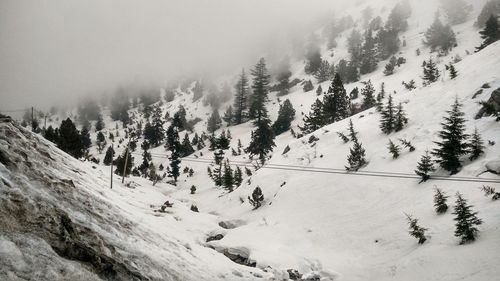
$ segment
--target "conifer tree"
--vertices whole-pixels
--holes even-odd
[[[274,133],[271,127],[271,121],[266,118],[262,118],[259,120],[257,119],[254,123],[256,129],[251,132],[251,140],[246,150],[251,156],[258,155],[260,162],[261,160],[262,165],[265,161],[267,154],[272,151],[275,146],[274,139]]]
[[[179,152],[181,157],[185,157],[191,155],[195,151],[190,142],[188,134],[186,133],[181,144],[180,150]]]
[[[344,143],[348,143],[350,140],[346,135],[341,132],[337,132],[337,134],[341,139]]]
[[[455,79],[458,75],[458,73],[453,64],[451,62],[448,67],[449,71],[449,74],[451,79]]]
[[[334,77],[332,77],[331,68],[329,62],[326,60],[322,60],[320,66],[314,75],[314,76],[317,80],[318,84],[331,79]]]
[[[462,166],[460,158],[463,155],[469,152],[467,140],[468,136],[465,132],[465,123],[464,114],[461,110],[462,104],[456,99],[451,110],[447,111],[448,115],[444,118],[444,122],[441,123],[443,127],[439,134],[441,141],[435,143],[439,147],[433,150],[432,154],[437,157],[436,162],[444,169],[448,171],[452,174],[456,174]]]
[[[360,64],[360,74],[365,74],[373,72],[376,69],[378,60],[377,59],[377,55],[376,51],[375,40],[373,37],[373,31],[369,28],[365,33],[364,43],[362,49],[361,59]]]
[[[421,177],[421,179],[420,183],[427,181],[430,177],[429,173],[430,173],[436,170],[435,169],[432,162],[431,156],[429,155],[429,151],[425,151],[425,155],[423,155],[417,165],[417,170],[415,170],[415,173]]]
[[[108,146],[107,150],[106,151],[105,156],[103,160],[103,164],[107,166],[111,165],[111,164],[113,160],[113,156],[115,153],[111,146]]]
[[[358,132],[355,131],[353,124],[352,119],[349,119],[349,128],[348,126],[349,134],[349,138],[351,141],[355,141],[353,140],[357,139],[357,136]]]
[[[243,176],[241,168],[237,166],[234,172],[234,183],[235,187],[239,187],[243,181]]]
[[[90,147],[92,143],[91,138],[90,140],[90,135],[89,131],[87,127],[83,127],[80,133],[81,141],[83,147],[84,153],[85,154],[87,154],[88,150]]]
[[[416,151],[414,150],[417,149],[413,146],[411,142],[405,139],[399,139],[399,140],[404,147],[408,148],[410,152]]]
[[[381,115],[380,127],[383,133],[388,134],[392,133],[395,129],[396,117],[395,108],[393,104],[392,94],[391,96],[390,94],[388,98],[387,104],[386,106],[382,108]]]
[[[322,127],[324,123],[323,110],[323,104],[320,99],[316,99],[316,101],[312,104],[310,113],[304,117],[303,122],[304,123],[302,127],[298,127],[301,129],[304,134],[308,134],[317,130]]]
[[[264,196],[260,187],[258,186],[257,186],[252,193],[251,198],[249,195],[248,198],[249,201],[254,207],[255,210],[261,206],[264,199]]]
[[[323,122],[322,125],[330,124],[344,119],[349,116],[349,98],[343,84],[339,74],[336,74],[327,93],[324,95],[322,105],[322,118]]]
[[[150,165],[150,162],[152,159],[151,155],[148,151],[150,147],[149,143],[146,140],[142,142],[141,147],[143,151],[142,156],[142,162],[138,169],[142,174],[145,178],[146,175],[146,172]]]
[[[58,147],[62,150],[76,158],[83,157],[85,148],[80,134],[76,127],[70,118],[65,119],[67,120],[63,120],[59,128]]]
[[[236,89],[236,93],[233,106],[234,110],[234,116],[233,120],[235,125],[241,124],[246,121],[247,115],[248,103],[247,105],[249,90],[248,79],[244,69],[243,69],[238,81],[235,87]]]
[[[470,142],[469,145],[471,155],[470,155],[469,159],[472,161],[480,157],[484,152],[484,148],[483,141],[477,130],[477,128],[475,128],[474,132],[471,136]]]
[[[116,168],[114,172],[114,173],[120,176],[124,176],[127,177],[130,173],[133,166],[134,159],[135,158],[130,155],[128,148],[126,148],[121,155],[120,154],[114,162]],[[125,176],[123,173],[125,169]]]
[[[232,106],[229,106],[225,112],[223,117],[221,118],[226,122],[227,126],[229,126],[233,125],[233,122],[234,118]]]
[[[220,117],[219,113],[217,109],[214,109],[211,116],[209,118],[207,122],[207,130],[209,133],[213,133],[218,129],[221,127],[222,121]]]
[[[392,140],[389,140],[388,148],[390,153],[392,154],[393,158],[393,159],[397,159],[399,157],[401,149],[400,147],[392,142]]]
[[[172,150],[171,149],[171,153],[169,157],[170,163],[170,168],[168,174],[168,176],[173,178],[174,182],[175,185],[180,174],[180,166],[181,162],[179,153],[179,149],[178,147]]]
[[[153,110],[152,121],[151,123],[146,123],[144,130],[144,138],[154,147],[158,147],[165,137],[165,131],[163,127],[164,123],[163,116],[160,106],[155,106]]]
[[[428,229],[422,227],[418,225],[418,219],[413,219],[410,215],[406,214],[409,226],[409,234],[417,239],[419,244],[423,244],[427,239],[425,235],[425,233]]]
[[[100,131],[97,134],[96,138],[96,142],[99,154],[100,153],[102,153],[102,151],[104,148],[106,144],[106,142],[104,134]]]
[[[362,146],[357,137],[357,132],[355,132],[353,127],[352,120],[350,120],[350,123],[351,139],[354,143],[352,148],[350,150],[350,154],[348,157],[348,162],[349,166],[346,166],[346,170],[351,171],[357,171],[361,168],[367,164],[367,162],[365,158],[365,150]]]
[[[438,16],[433,23],[427,30],[425,33],[425,39],[424,43],[430,47],[432,52],[433,51],[437,50],[444,54],[448,54],[451,49],[456,46],[457,43],[455,34],[452,29],[450,25],[444,25],[440,20]]]
[[[438,214],[442,214],[444,213],[448,210],[447,199],[450,196],[446,196],[446,194],[441,190],[439,188],[435,188],[434,201],[434,205],[435,209]]]
[[[479,28],[483,28],[488,20],[491,18],[491,15],[495,16],[496,15],[500,15],[500,1],[498,0],[488,0],[490,1],[486,2],[477,18],[477,20],[474,25]]]
[[[395,119],[394,129],[396,132],[401,131],[408,122],[408,117],[407,119],[406,114],[403,108],[402,103],[399,103],[397,107],[397,109]]]
[[[322,94],[323,92],[323,90],[321,86],[322,85],[318,85],[316,92],[316,93],[318,96]]]
[[[376,100],[374,96],[375,90],[372,83],[371,84],[371,80],[366,81],[368,82],[363,82],[364,86],[362,90],[361,91],[362,96],[363,94],[363,99],[361,107],[363,111],[364,110],[368,109],[376,105]]]
[[[292,122],[295,116],[295,110],[292,105],[288,98],[280,105],[280,107],[277,119],[272,126],[275,135],[278,135],[285,132],[289,130]]]
[[[456,196],[457,196],[456,202],[453,214],[457,216],[454,219],[456,222],[455,236],[460,238],[460,244],[464,244],[466,243],[475,241],[477,234],[479,231],[477,227],[482,224],[482,220],[477,217],[477,212],[473,212],[472,209],[473,206],[467,204],[467,202],[460,193],[457,192]]]
[[[196,186],[194,185],[192,185],[190,189],[190,193],[193,194],[197,193],[196,192]]]
[[[498,19],[497,20],[498,15],[496,16],[492,14],[486,22],[485,25],[484,29],[479,32],[481,36],[481,38],[484,40],[480,47],[475,48],[478,49],[475,51],[479,51],[483,49],[489,45],[499,40],[500,40],[500,28],[499,24]]]
[[[398,31],[396,32],[402,32],[407,30],[408,26],[407,20],[411,13],[411,9],[407,0],[406,0],[399,3],[392,9],[388,19],[386,23],[386,29]]]
[[[423,70],[423,74],[424,86],[428,85],[437,81],[438,81],[439,77],[440,77],[440,73],[435,62],[434,62],[431,57],[428,61],[424,61],[423,66],[422,64]]]
[[[233,171],[227,159],[224,164],[224,169],[222,183],[224,188],[231,192],[233,191],[234,179],[233,175]]]
[[[260,123],[261,119],[267,118],[267,110],[265,106],[265,102],[267,102],[268,98],[269,85],[270,81],[270,76],[268,73],[265,60],[262,57],[260,60],[251,72],[253,78],[252,85],[252,94],[250,102],[249,115],[251,119],[256,119]]]
[[[95,130],[98,132],[102,130],[105,126],[101,112],[100,114],[99,112],[97,120],[95,124]]]

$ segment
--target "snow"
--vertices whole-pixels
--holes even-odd
[[[280,169],[265,166],[244,179],[243,184],[231,193],[215,187],[205,171],[213,153],[206,148],[183,160],[183,164],[196,170],[193,178],[182,174],[176,187],[160,181],[154,187],[146,178],[128,177],[125,182],[133,182],[133,189],[122,185],[120,177],[114,176],[113,189],[109,189],[109,167],[74,160],[44,140],[40,141],[56,159],[57,164],[45,168],[47,173],[62,179],[72,178],[79,193],[66,202],[57,201],[50,189],[38,188],[28,179],[13,174],[0,164],[0,175],[5,182],[23,181],[27,189],[20,190],[20,195],[56,203],[69,212],[72,220],[85,224],[105,237],[133,259],[150,259],[150,268],[138,262],[138,270],[149,270],[153,279],[165,278],[165,271],[184,280],[279,280],[288,278],[286,269],[295,269],[306,275],[318,274],[325,280],[498,280],[500,259],[500,204],[482,195],[480,182],[433,180],[421,184],[415,179],[372,177],[325,173],[321,168],[344,170],[351,143],[344,144],[335,132],[347,132],[348,120],[343,120],[311,133],[320,139],[312,144],[308,143],[309,135],[297,140],[288,132],[277,137],[275,150],[268,164],[315,168],[317,172]],[[381,134],[379,127],[380,114],[373,109],[362,112],[351,118],[367,153],[368,165],[359,172],[373,171],[411,174],[424,151],[433,149],[442,119],[456,97],[463,105],[469,134],[476,128],[484,140],[499,141],[500,125],[493,117],[473,119],[480,107],[477,102],[488,99],[492,91],[500,87],[500,41],[477,53],[473,50],[481,41],[473,26],[474,16],[464,23],[453,27],[457,35],[458,46],[447,56],[438,58],[422,45],[423,33],[433,20],[438,1],[422,0],[421,8],[414,8],[409,30],[402,35],[407,43],[400,55],[408,60],[390,76],[383,76],[383,61],[374,73],[363,76],[360,82],[345,85],[348,92],[370,79],[378,91],[380,84],[385,83],[386,93],[393,93],[395,103],[402,102],[409,118],[409,124],[402,131],[388,135]],[[460,246],[455,236],[452,209],[457,191],[463,194],[483,221],[477,242]],[[464,177],[500,181],[499,176],[485,170],[499,171],[500,146],[486,145],[485,154],[475,161],[464,160],[464,168],[449,180]],[[162,109],[173,114],[181,104],[188,113],[188,119],[198,117],[204,120],[195,126],[195,132],[203,132],[211,109],[202,105],[202,100],[192,104],[192,93],[182,93],[179,88],[175,101],[163,105]],[[424,88],[421,83],[421,62],[432,57],[437,60],[441,71],[457,54],[464,59],[454,65],[460,75],[454,81],[444,74],[439,81]],[[295,132],[317,97],[315,91],[303,93],[301,86],[296,86],[289,95],[279,99],[290,99],[297,112],[293,125]],[[11,238],[0,236],[0,257],[17,270],[25,267],[20,255],[24,253]],[[422,245],[408,235],[405,213],[413,215],[428,231],[429,240]],[[450,208],[446,214],[436,215],[433,206],[433,191],[436,186],[450,196],[448,203]],[[404,149],[398,159],[393,159],[386,147],[390,139],[395,142],[400,138],[408,139],[417,149],[413,152]],[[251,123],[230,127],[234,149],[239,138],[245,147],[249,142]],[[257,262],[257,269],[236,264],[222,254],[225,250]],[[261,208],[254,210],[247,198],[258,185],[263,190],[265,201]],[[336,62],[346,56],[345,41],[351,30],[347,30],[342,35],[331,61]],[[151,150],[155,164],[167,166],[167,151],[161,146]],[[246,155],[232,156],[229,149],[225,154],[234,165],[253,167]],[[272,120],[276,119],[279,106],[278,98],[271,93],[268,108]],[[292,64],[293,77],[315,80],[303,73],[303,61]],[[377,9],[384,20],[396,1],[388,0]],[[404,89],[401,82],[415,79],[418,88],[410,92]],[[73,205],[88,201],[94,205],[92,213]],[[164,213],[155,212],[167,200],[175,204]],[[106,116],[107,132],[114,132],[116,123]],[[354,6],[344,12],[358,18],[360,8]],[[492,85],[473,100],[473,96],[484,83]],[[223,239],[206,242],[207,237],[222,233]],[[134,155],[136,166],[142,158],[138,150]],[[191,204],[196,204],[201,213],[190,212]],[[124,145],[115,144],[115,152],[122,153]],[[446,171],[438,170],[435,175],[447,177]],[[103,216],[108,225],[95,218],[96,214]],[[191,185],[198,187],[195,195],[190,194]],[[470,1],[476,4],[474,14],[478,14],[479,1]],[[285,146],[290,146],[290,151],[282,156]],[[320,84],[324,90],[328,89],[329,82]],[[492,187],[500,188],[500,184],[494,183]],[[418,47],[422,55],[415,55]],[[119,129],[122,138],[126,133]]]

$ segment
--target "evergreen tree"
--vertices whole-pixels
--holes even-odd
[[[314,89],[314,86],[312,82],[310,81],[312,80],[308,80],[303,82],[303,89],[304,93],[311,91]]]
[[[327,93],[323,96],[322,111],[322,119],[324,123],[322,125],[330,124],[344,119],[349,116],[349,99],[346,92],[339,74],[336,74]]]
[[[185,157],[191,155],[195,151],[190,142],[188,134],[186,133],[184,136],[183,141],[181,145],[179,153],[181,157]]]
[[[165,131],[163,127],[164,125],[163,115],[160,106],[155,106],[153,110],[152,121],[151,123],[147,122],[145,126],[143,134],[145,139],[154,147],[158,147],[165,137]]]
[[[278,96],[283,96],[288,94],[291,85],[290,84],[290,78],[292,74],[290,70],[290,58],[287,56],[279,63],[277,72],[276,79],[278,83],[278,92],[279,90]]]
[[[332,77],[331,68],[329,63],[327,60],[323,60],[320,65],[314,76],[317,80],[318,84],[331,79],[334,77]]]
[[[399,157],[401,149],[400,147],[392,142],[392,140],[389,140],[388,148],[390,153],[392,154],[393,158],[393,159],[397,159]]]
[[[195,102],[202,98],[203,96],[204,88],[202,83],[200,82],[202,81],[196,81],[194,87],[192,88],[193,96],[193,102]]]
[[[249,111],[249,115],[251,119],[256,119],[260,122],[262,118],[267,118],[267,110],[265,106],[265,102],[267,102],[268,98],[269,85],[270,81],[270,76],[267,70],[266,63],[263,57],[260,60],[251,72],[253,79],[252,83],[252,87],[253,93],[252,93]]]
[[[351,171],[357,171],[361,168],[367,164],[367,162],[365,158],[365,150],[362,146],[357,137],[357,132],[354,131],[352,122],[350,119],[350,123],[351,138],[353,142],[353,146],[350,150],[350,154],[347,159],[349,164],[348,168],[346,165],[346,170]]]
[[[368,29],[365,34],[364,43],[362,49],[361,59],[360,64],[360,74],[367,74],[372,72],[376,69],[378,60],[377,59],[376,44],[375,46],[376,41],[373,37],[373,31],[370,29]]]
[[[397,60],[395,56],[392,56],[390,60],[386,65],[384,70],[384,74],[387,76],[389,76],[393,74],[397,63]]]
[[[413,219],[410,215],[406,214],[409,226],[409,234],[417,239],[419,244],[423,244],[427,239],[425,235],[425,233],[428,229],[422,227],[418,225],[418,219]]]
[[[115,153],[112,147],[110,146],[109,146],[106,151],[105,156],[103,160],[103,164],[107,166],[111,165],[111,164],[113,161],[113,156]]]
[[[55,129],[50,125],[46,130],[44,135],[45,139],[46,139],[52,142],[53,143],[58,143],[59,139],[59,133],[57,128]]]
[[[446,213],[446,212],[448,209],[447,200],[448,196],[441,190],[439,188],[435,188],[434,200],[434,204],[436,212],[439,214],[441,214]]]
[[[470,142],[469,145],[471,155],[470,155],[469,159],[472,161],[480,157],[484,152],[484,148],[483,141],[477,130],[477,128],[475,128],[474,132],[471,136]]]
[[[90,135],[89,131],[87,127],[83,127],[80,133],[81,141],[84,150],[84,154],[86,154],[92,143],[91,138],[90,140]]]
[[[368,82],[363,82],[364,87],[361,91],[362,96],[363,94],[363,99],[361,107],[363,111],[364,110],[368,109],[376,105],[376,101],[374,96],[375,90],[372,83],[371,84],[371,80],[366,81]]]
[[[425,33],[425,39],[424,43],[430,47],[432,52],[433,51],[439,50],[441,53],[446,54],[454,47],[455,47],[457,43],[455,34],[452,29],[450,25],[443,25],[438,16],[433,23],[427,30]]]
[[[399,103],[397,107],[396,115],[395,120],[394,129],[396,132],[401,131],[408,122],[408,117],[407,119],[406,114],[403,108],[402,103]]]
[[[181,105],[180,105],[178,110],[174,115],[172,122],[172,124],[179,132],[185,130],[192,130],[191,126],[188,123],[186,117],[186,112],[185,108]]]
[[[318,37],[313,34],[312,33],[309,39],[309,42],[307,43],[305,56],[306,58],[306,64],[304,69],[306,74],[310,75],[316,73],[320,67],[322,62],[321,54],[319,46]]]
[[[399,139],[399,140],[402,144],[404,147],[408,148],[410,152],[416,151],[415,150],[415,148],[410,141],[408,141],[405,139]]]
[[[310,113],[304,117],[303,122],[304,123],[302,127],[299,127],[302,131],[304,134],[308,134],[317,130],[322,127],[324,123],[323,114],[323,104],[319,99],[315,99],[317,100],[312,104]]]
[[[356,66],[360,61],[362,52],[362,43],[363,43],[361,34],[358,30],[354,29],[353,30],[347,40],[348,50],[349,53],[351,57],[351,61],[355,62]]]
[[[102,153],[102,151],[104,148],[106,144],[106,142],[104,134],[100,131],[97,134],[96,138],[96,142],[99,154],[100,153]]]
[[[385,84],[383,81],[381,84],[381,88],[379,92],[376,97],[376,105],[377,111],[382,112],[383,110],[383,106],[382,101],[385,97]]]
[[[99,112],[96,123],[95,124],[95,130],[98,132],[102,130],[105,126],[101,112],[100,114]]]
[[[358,132],[355,131],[352,120],[350,118],[349,122],[349,126],[348,128],[349,134],[349,138],[352,142],[353,141],[358,138],[357,137]]]
[[[406,0],[399,3],[392,9],[388,19],[386,23],[386,29],[390,30],[394,30],[398,32],[402,32],[407,30],[408,26],[407,20],[411,14],[411,9],[408,2]]]
[[[151,155],[148,151],[150,147],[149,143],[147,141],[143,141],[142,145],[141,143],[141,148],[143,149],[142,158],[142,162],[140,166],[139,167],[139,171],[143,174],[141,175],[146,176],[146,171],[149,167],[150,166],[150,162],[152,159]]]
[[[245,73],[244,69],[243,69],[238,82],[235,87],[236,89],[236,93],[234,101],[234,124],[237,125],[242,123],[246,121],[247,115],[247,106],[248,108],[247,101],[249,92],[248,79]]]
[[[380,127],[383,133],[388,134],[392,133],[395,129],[396,119],[396,114],[395,112],[396,110],[393,104],[392,94],[391,96],[390,94],[388,98],[387,104],[386,106],[382,108],[381,115]]]
[[[230,192],[234,191],[233,190],[234,181],[233,172],[229,163],[227,159],[224,164],[224,170],[222,182],[224,188],[228,190]]]
[[[292,122],[295,116],[295,111],[289,99],[286,99],[280,106],[277,119],[272,126],[275,135],[278,135],[285,132],[289,130]]]
[[[58,147],[62,150],[76,158],[83,157],[85,148],[79,131],[76,128],[74,124],[70,118],[66,118],[68,119],[62,121],[59,130]]]
[[[243,181],[243,176],[242,171],[240,167],[236,167],[235,171],[234,172],[234,185],[237,187],[239,187]]]
[[[456,221],[456,225],[455,236],[461,238],[460,244],[466,244],[464,243],[475,241],[478,231],[477,226],[482,225],[482,220],[477,217],[477,212],[473,212],[472,209],[473,206],[467,204],[467,200],[463,198],[461,194],[457,192],[456,197],[457,195],[456,205],[454,206],[454,210],[453,214],[457,216],[453,219]]]
[[[490,1],[486,2],[478,16],[476,23],[475,21],[475,26],[479,28],[483,28],[488,20],[490,19],[491,15],[496,16],[500,15],[500,0],[488,0]]]
[[[462,165],[460,159],[461,156],[469,152],[468,147],[469,146],[466,140],[469,136],[465,132],[465,119],[463,118],[464,114],[461,110],[462,105],[456,100],[451,110],[447,111],[448,116],[444,118],[444,122],[442,124],[443,128],[439,133],[441,141],[435,143],[439,147],[433,150],[432,154],[437,157],[436,162],[444,169],[454,174],[458,172]]]
[[[400,40],[398,36],[398,31],[394,29],[381,28],[378,32],[376,38],[376,43],[377,57],[381,60],[385,60],[398,52],[401,44]]]
[[[449,71],[449,74],[451,79],[455,79],[458,75],[458,73],[455,68],[453,64],[451,62],[448,67]]]
[[[234,118],[232,106],[229,106],[225,112],[223,117],[221,118],[226,122],[227,126],[229,126],[233,125],[233,122]]]
[[[255,209],[259,208],[264,200],[264,196],[260,187],[258,186],[257,186],[252,193],[251,198],[249,195],[248,198],[249,202],[254,206],[254,210]]]
[[[424,74],[423,78],[424,82],[424,86],[428,85],[435,82],[439,79],[440,75],[440,73],[435,62],[434,62],[431,57],[428,61],[424,61],[423,65],[423,74]]]
[[[213,133],[218,129],[221,127],[222,121],[220,117],[219,113],[217,109],[214,109],[211,116],[209,118],[207,122],[207,130],[209,133]]]
[[[430,177],[429,173],[430,173],[436,170],[435,169],[432,162],[431,156],[429,155],[429,151],[425,151],[425,155],[423,155],[417,165],[417,170],[415,170],[415,173],[421,177],[421,179],[420,183],[427,181]]]
[[[499,40],[500,40],[500,28],[499,24],[498,19],[497,20],[498,15],[494,15],[492,14],[486,22],[484,29],[479,32],[481,36],[481,38],[484,40],[480,47],[475,48],[478,49],[475,51],[479,51],[483,49],[487,46]]]
[[[190,193],[193,194],[197,193],[196,192],[196,186],[194,185],[192,185],[190,189]]]
[[[179,147],[178,146],[173,149],[171,149],[171,153],[169,157],[170,163],[170,168],[168,174],[168,176],[173,178],[174,182],[175,183],[176,183],[178,178],[180,175],[180,165],[181,163],[179,151]]]
[[[316,92],[316,93],[318,96],[322,94],[323,92],[323,90],[321,86],[322,85],[318,85]]]
[[[124,176],[123,172],[124,172],[125,169],[125,177],[127,177],[131,172],[131,170],[133,166],[134,159],[130,154],[127,147],[123,152],[123,154],[117,157],[117,158],[114,162],[116,168],[114,172],[116,174],[120,176]]]
[[[246,149],[246,152],[250,153],[250,156],[258,155],[261,162],[263,164],[268,153],[272,151],[275,146],[274,139],[275,136],[272,129],[270,123],[272,122],[266,118],[262,118],[259,120],[255,120],[254,124],[257,128],[251,132],[251,139],[250,143]]]

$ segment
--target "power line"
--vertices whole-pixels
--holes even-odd
[[[347,175],[355,176],[374,177],[410,179],[421,179],[418,175],[406,173],[389,172],[381,171],[362,171],[352,172],[337,168],[327,168],[311,167],[295,165],[288,165],[267,163],[259,168],[278,170],[306,172],[330,174]],[[475,177],[460,177],[432,176],[430,179],[440,181],[467,182],[482,183],[500,183],[500,180],[490,179],[483,179]],[[189,162],[208,164],[213,163],[214,159],[200,158],[194,158],[186,157],[181,160]],[[236,161],[229,161],[230,165],[234,166],[255,167],[251,162]],[[168,159],[168,157],[166,156],[153,153],[150,157]],[[131,153],[137,155],[143,155],[138,153]]]

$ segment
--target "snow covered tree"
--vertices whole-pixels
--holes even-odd
[[[415,151],[415,147],[413,146],[411,142],[405,139],[399,139],[399,140],[404,147],[408,148],[410,152],[411,152]]]
[[[194,185],[192,185],[190,189],[190,194],[195,194],[196,192],[196,186]]]
[[[320,66],[314,75],[314,76],[317,80],[318,83],[321,83],[325,81],[329,80],[333,78],[331,66],[327,60],[323,60],[320,65]]]
[[[96,123],[95,124],[95,130],[98,132],[102,130],[105,126],[101,112],[100,114],[99,112]]]
[[[181,162],[179,152],[179,148],[174,148],[176,149],[171,150],[171,153],[169,157],[170,163],[170,168],[168,174],[169,177],[173,178],[174,182],[175,185],[180,174],[180,166]]]
[[[240,167],[236,167],[235,171],[234,172],[234,185],[237,187],[239,187],[243,181],[243,176],[242,171]]]
[[[439,50],[443,54],[447,54],[452,48],[456,46],[457,43],[455,34],[452,29],[450,25],[444,25],[440,20],[438,16],[433,23],[427,30],[424,35],[425,35],[425,39],[424,43],[430,47],[432,52],[433,51]]]
[[[498,19],[498,15],[493,15],[493,13],[487,21],[486,21],[484,29],[479,32],[481,36],[481,38],[484,40],[480,47],[475,48],[478,49],[475,51],[479,51],[483,49],[487,46],[499,40],[500,40],[500,29]]]
[[[314,86],[312,82],[310,81],[312,80],[308,80],[303,82],[303,90],[305,93],[313,90],[314,88]]]
[[[380,127],[383,133],[388,134],[392,133],[395,129],[396,119],[396,110],[393,104],[393,100],[392,95],[389,95],[388,100],[386,106],[382,108],[381,115]]]
[[[393,159],[397,159],[399,157],[401,149],[398,145],[394,144],[395,143],[391,141],[393,140],[389,140],[388,148],[390,153],[392,154],[393,158]]]
[[[244,69],[243,69],[238,81],[235,87],[236,89],[236,93],[233,106],[234,110],[234,115],[233,120],[235,125],[238,125],[246,121],[247,115],[248,103],[249,88],[248,79]]]
[[[255,119],[260,122],[262,118],[267,118],[267,110],[265,104],[268,99],[269,86],[270,80],[270,76],[268,73],[265,60],[262,57],[260,60],[251,72],[253,78],[252,85],[252,93],[250,101],[249,115],[251,119]]]
[[[252,193],[251,198],[249,195],[248,198],[249,202],[254,206],[254,210],[255,209],[259,208],[264,200],[264,196],[260,187],[258,186],[257,186]]]
[[[233,191],[234,180],[233,171],[227,159],[224,164],[224,168],[222,182],[224,188],[231,192]]]
[[[469,159],[472,161],[480,157],[484,152],[484,148],[483,141],[477,130],[477,128],[475,128],[474,132],[471,136],[469,146],[471,155],[470,155]]]
[[[362,43],[363,43],[361,34],[358,30],[354,29],[353,29],[347,40],[347,43],[348,51],[351,57],[351,61],[354,61],[356,65],[360,62],[362,51]]]
[[[424,61],[422,65],[423,69],[423,74],[424,86],[428,85],[437,81],[438,81],[439,77],[440,77],[440,73],[435,62],[434,62],[431,57],[428,61]]]
[[[440,0],[441,4],[441,9],[444,13],[447,18],[449,23],[453,25],[463,23],[466,21],[469,14],[472,8],[472,6],[468,4],[463,0]]]
[[[408,117],[407,119],[406,114],[403,108],[402,103],[399,103],[397,107],[395,119],[394,129],[396,132],[401,131],[408,122]]]
[[[376,100],[374,96],[375,90],[371,81],[372,80],[369,80],[365,82],[362,82],[364,86],[362,90],[361,89],[361,93],[363,97],[362,105],[361,106],[362,110],[365,110],[370,108],[376,105]]]
[[[360,59],[360,69],[359,67],[360,74],[367,74],[373,72],[377,68],[378,58],[377,60],[376,44],[375,46],[376,41],[373,37],[373,31],[369,28],[365,33],[363,46],[362,47],[362,51]]]
[[[100,131],[97,134],[96,138],[96,142],[99,154],[100,153],[102,153],[102,151],[104,148],[106,144],[106,142],[104,134]]]
[[[327,93],[324,94],[322,105],[322,120],[324,121],[323,125],[330,124],[344,119],[349,116],[349,98],[343,84],[339,74],[336,74]]]
[[[312,104],[310,113],[304,117],[303,121],[304,123],[302,127],[299,126],[300,130],[301,129],[304,134],[308,134],[317,130],[322,127],[324,123],[323,112],[323,104],[320,99],[316,99],[316,101]]]
[[[432,162],[431,156],[429,155],[429,151],[426,151],[424,155],[421,158],[417,165],[417,170],[415,170],[415,173],[421,177],[421,179],[420,183],[427,181],[430,177],[429,173],[430,173],[436,170],[435,169]]]
[[[255,120],[254,124],[257,128],[251,132],[251,140],[247,148],[246,147],[246,152],[250,154],[250,156],[258,155],[259,159],[263,165],[267,155],[272,151],[275,146],[274,140],[275,136],[272,128],[270,124],[272,122],[267,118],[260,117],[262,118]]]
[[[446,196],[446,194],[441,190],[439,188],[435,188],[434,201],[434,205],[435,209],[438,214],[442,214],[444,213],[448,210],[447,199],[450,196]]]
[[[352,148],[350,149],[350,153],[348,157],[348,162],[349,166],[346,166],[346,170],[351,171],[357,171],[361,168],[367,164],[367,162],[365,158],[365,150],[362,146],[357,137],[357,132],[355,132],[353,127],[352,120],[350,120],[350,129],[351,133],[350,135],[351,139],[354,143]]]
[[[113,156],[115,153],[112,147],[110,146],[109,145],[106,151],[105,156],[103,160],[103,164],[107,166],[111,165],[111,164],[113,160]]]
[[[395,56],[392,56],[389,62],[385,65],[384,73],[387,77],[388,76],[392,75],[397,64],[397,60]]]
[[[385,60],[391,56],[392,56],[398,52],[401,44],[400,40],[398,36],[398,30],[382,28],[378,32],[376,38],[376,43],[377,57],[381,60]],[[396,66],[396,64],[393,65]]]
[[[213,133],[214,132],[221,127],[222,121],[220,117],[219,113],[217,109],[214,109],[212,113],[207,122],[207,130],[209,133]]]
[[[410,215],[406,214],[409,226],[409,232],[410,236],[414,237],[419,240],[418,241],[419,244],[423,244],[427,239],[425,235],[425,233],[428,229],[422,227],[418,225],[418,219],[413,219]]]
[[[288,98],[280,105],[280,107],[277,119],[272,126],[275,135],[278,135],[285,132],[289,130],[292,122],[295,116],[295,110],[292,105]]]
[[[221,118],[226,122],[227,126],[229,126],[233,125],[233,120],[234,118],[232,106],[229,106],[225,112],[223,117]]]
[[[467,154],[469,151],[469,146],[466,141],[468,136],[465,132],[465,123],[464,114],[461,110],[462,104],[456,99],[451,110],[447,111],[448,115],[444,118],[444,122],[442,124],[443,128],[439,133],[440,141],[435,143],[439,147],[433,150],[432,154],[437,157],[436,162],[444,169],[448,171],[452,174],[456,174],[462,166],[460,159],[461,156]]]
[[[477,227],[482,224],[482,220],[477,217],[477,212],[473,212],[472,209],[473,206],[469,205],[468,204],[461,194],[457,192],[456,196],[457,196],[456,202],[453,214],[457,216],[454,219],[456,222],[455,236],[461,238],[460,244],[464,244],[466,243],[475,241],[477,234],[479,231]]]
[[[321,51],[318,45],[318,37],[313,34],[309,37],[309,42],[307,43],[305,56],[306,58],[306,62],[304,70],[305,70],[305,73],[309,75],[317,73],[317,72],[321,65],[322,61],[321,55]]]
[[[457,71],[452,63],[450,63],[447,68],[448,68],[450,77],[452,79],[454,79],[458,76],[458,72]]]

